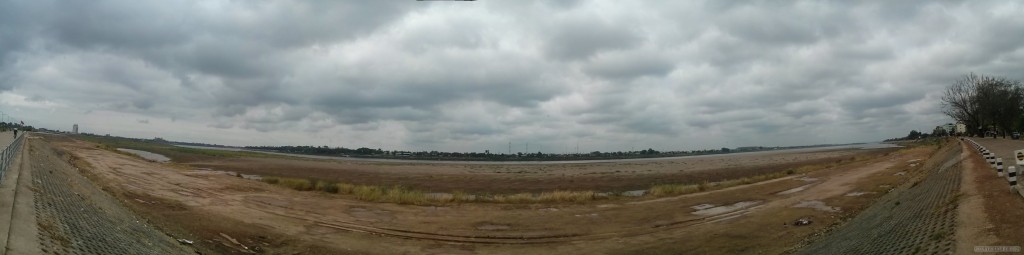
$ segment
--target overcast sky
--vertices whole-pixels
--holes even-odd
[[[103,1],[0,0],[0,111],[38,127],[67,130],[76,122],[82,132],[234,145],[318,145],[413,150],[478,151],[505,152],[511,140],[514,151],[566,151],[608,151],[636,149],[683,150],[760,145],[776,146],[874,141],[905,135],[912,129],[928,131],[951,120],[941,114],[939,97],[948,83],[969,72],[1024,80],[1024,6],[1018,1],[917,2],[911,1],[881,1],[872,3],[775,1],[731,4],[722,1],[520,1],[434,2],[404,1]]]

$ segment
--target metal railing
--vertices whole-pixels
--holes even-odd
[[[0,181],[5,177],[8,170],[12,161],[14,160],[21,145],[22,141],[25,136],[23,132],[22,132],[8,145],[0,153]]]

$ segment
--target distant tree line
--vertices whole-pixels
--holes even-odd
[[[640,150],[608,152],[594,151],[587,153],[526,153],[520,152],[508,154],[504,153],[478,152],[409,151],[374,149],[363,147],[355,149],[340,147],[318,146],[252,146],[238,147],[204,143],[172,141],[157,137],[150,139],[112,136],[116,138],[128,139],[141,142],[148,142],[172,145],[181,145],[228,148],[256,151],[298,154],[325,156],[367,158],[396,159],[425,160],[493,161],[550,161],[649,158],[720,154],[732,153],[822,147],[852,144],[823,144],[815,145],[775,147],[756,146],[742,147],[732,149],[728,148],[681,151],[659,151],[652,148]],[[82,136],[101,136],[95,134],[87,133],[81,133]],[[112,137],[108,133],[105,137]]]
[[[606,152],[594,151],[589,153],[569,154],[559,154],[538,152],[534,153],[527,153],[519,152],[510,154],[483,152],[454,152],[430,151],[406,151],[374,149],[364,147],[356,149],[340,147],[316,146],[246,146],[245,149],[261,151],[328,156],[342,156],[372,158],[391,158],[414,159],[433,160],[444,159],[500,161],[511,160],[559,160],[592,159],[636,158],[665,156],[665,153],[651,149],[637,151],[619,152]],[[722,153],[721,151],[711,150],[700,150],[691,153],[706,154]]]
[[[650,148],[645,150],[608,152],[594,151],[587,153],[545,153],[541,152],[531,153],[520,152],[508,154],[504,153],[478,152],[410,151],[388,150],[364,148],[352,149],[341,147],[315,146],[247,146],[243,148],[250,150],[312,155],[370,158],[429,160],[495,161],[548,161],[618,159],[668,157],[717,154],[786,149],[818,147],[831,145],[810,145],[808,146],[773,147],[756,146],[733,149],[727,148],[684,151],[660,151]]]
[[[383,150],[379,149],[362,148],[354,149],[339,147],[317,146],[245,146],[246,149],[254,150],[301,154],[318,155],[359,155],[363,156],[368,155],[376,155],[385,154]]]
[[[980,136],[989,135],[1001,135],[1005,137],[1008,133],[1021,129],[1022,121],[1024,117],[1024,92],[1020,81],[999,77],[980,75],[970,73],[954,81],[946,90],[942,98],[942,109],[944,113],[953,119],[967,126],[966,135]]]
[[[16,128],[22,131],[33,131],[35,128],[31,126],[23,125],[19,123],[15,122],[0,122],[0,131],[4,131],[4,132],[12,130]]]
[[[947,134],[941,126],[940,126],[935,129],[932,134],[926,133],[921,132],[916,130],[911,130],[907,136],[903,137],[892,138],[884,140],[886,142],[898,141],[907,140],[913,140],[922,139],[934,136],[943,136]]]

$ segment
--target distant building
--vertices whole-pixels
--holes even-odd
[[[72,129],[72,133],[74,134],[78,134],[79,132],[78,128],[78,124],[74,124]]]
[[[943,130],[948,133],[955,133],[955,125],[952,123],[948,123],[944,125],[942,125]]]

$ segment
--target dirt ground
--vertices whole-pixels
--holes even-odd
[[[471,164],[443,163],[439,164],[380,162],[349,160],[323,160],[292,158],[216,158],[192,160],[185,164],[193,167],[260,175],[331,180],[355,184],[384,185],[400,185],[420,190],[436,192],[451,192],[455,191],[504,193],[509,192],[536,192],[556,190],[588,190],[617,192],[650,188],[654,184],[698,183],[704,181],[717,181],[761,174],[783,171],[804,165],[849,161],[858,156],[864,157],[887,152],[891,150],[869,150],[848,149],[844,150],[804,152],[768,152],[751,154],[717,155],[677,159],[595,163],[553,164]]]
[[[182,165],[155,163],[101,149],[92,144],[58,136],[45,136],[41,141],[69,151],[83,174],[170,235],[196,241],[195,248],[204,253],[225,254],[257,252],[275,254],[671,254],[687,253],[718,254],[754,253],[777,254],[797,250],[810,236],[819,235],[855,215],[894,187],[909,181],[909,175],[896,173],[920,171],[921,163],[908,163],[927,159],[935,147],[922,147],[897,151],[885,156],[791,177],[708,192],[656,199],[625,199],[601,200],[580,204],[544,204],[514,205],[483,203],[452,204],[447,206],[418,206],[358,201],[349,196],[297,191]],[[806,226],[793,226],[796,219],[808,219],[814,223]],[[721,165],[738,167],[734,161],[723,158]],[[612,171],[607,167],[590,171]]]
[[[961,252],[973,252],[974,246],[1024,246],[1024,228],[1020,228],[1020,219],[1024,218],[1024,198],[1011,190],[1005,178],[997,176],[996,172],[983,158],[978,151],[965,143],[965,151],[970,154],[966,160],[970,165],[967,180],[971,181],[970,185],[973,190],[965,191],[965,195],[973,199],[971,206],[977,210],[970,210],[968,221],[960,223],[963,230],[961,234],[966,238],[961,241]],[[1007,166],[1013,165],[1012,150],[1024,149],[1024,141],[1005,139],[981,138],[970,138],[996,153],[997,157],[1003,158]]]

